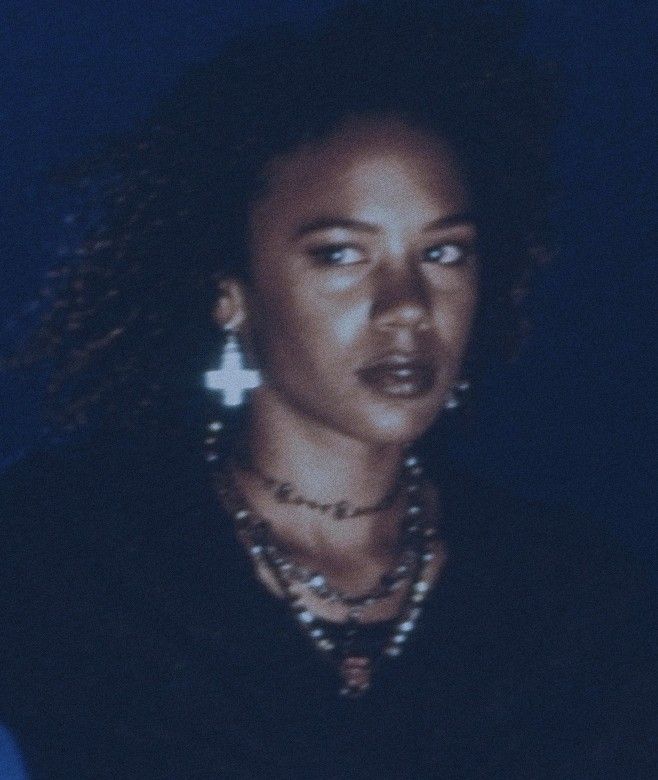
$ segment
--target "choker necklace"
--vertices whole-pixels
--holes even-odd
[[[377,513],[391,508],[399,493],[402,483],[402,478],[398,477],[393,485],[380,501],[375,504],[362,506],[354,506],[344,499],[334,502],[322,502],[303,496],[291,482],[279,480],[267,474],[247,460],[238,462],[238,467],[242,470],[252,474],[259,481],[263,488],[273,495],[279,503],[297,506],[302,506],[330,515],[337,520],[350,519]]]
[[[227,507],[235,516],[238,529],[245,538],[250,552],[254,555],[266,554],[269,562],[289,581],[309,588],[316,596],[331,603],[338,603],[352,610],[370,606],[389,597],[411,576],[418,557],[418,539],[422,529],[418,521],[419,507],[412,501],[409,505],[401,528],[403,544],[402,551],[394,567],[382,575],[378,584],[368,591],[357,596],[345,594],[339,589],[331,585],[325,575],[294,562],[275,542],[269,521],[249,507],[244,496],[231,478],[224,475],[220,482],[220,493]]]
[[[411,455],[405,461],[405,471],[417,479],[410,480],[407,486],[409,501],[406,518],[405,545],[413,559],[408,572],[394,580],[396,585],[382,583],[367,594],[348,597],[327,585],[324,576],[313,572],[313,577],[322,578],[315,581],[314,586],[309,582],[302,582],[318,595],[322,594],[349,607],[348,619],[344,626],[344,640],[338,642],[330,636],[320,621],[293,590],[295,584],[300,583],[294,572],[295,564],[283,558],[272,541],[268,522],[252,511],[236,486],[229,470],[220,472],[220,494],[232,515],[238,532],[247,541],[247,549],[255,567],[264,565],[280,587],[300,627],[317,651],[337,669],[340,681],[340,695],[356,699],[369,691],[376,666],[384,660],[399,657],[422,612],[422,605],[430,589],[430,569],[434,554],[430,548],[431,542],[436,533],[435,529],[428,521],[419,501],[419,479],[422,469],[417,458]],[[408,594],[395,620],[393,629],[374,655],[368,655],[355,647],[359,638],[361,609],[389,596],[407,578],[411,579]]]

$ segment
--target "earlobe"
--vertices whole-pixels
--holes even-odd
[[[242,283],[235,279],[220,278],[217,282],[217,297],[213,312],[213,320],[221,329],[239,330],[246,321],[247,313],[246,292]]]

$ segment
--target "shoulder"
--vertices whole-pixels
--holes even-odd
[[[136,446],[132,447],[92,440],[40,449],[16,463],[0,477],[0,515],[4,529],[28,528],[31,522],[38,520],[39,533],[43,535],[52,530],[75,526],[77,522],[90,523],[94,517],[111,516],[118,520],[129,515],[146,514],[157,498],[165,504],[180,491],[180,486],[189,476],[189,463],[182,452],[173,449],[160,451]]]
[[[153,581],[157,580],[156,567],[176,544],[185,518],[202,514],[197,509],[199,491],[183,458],[166,453],[154,454],[138,449],[101,445],[95,441],[41,450],[15,464],[0,480],[0,587],[5,595],[0,601],[6,604],[10,598],[30,609],[47,602],[57,611],[67,602],[82,604],[93,599],[142,590],[150,569]]]
[[[10,554],[28,553],[40,549],[45,553],[60,548],[77,546],[79,550],[93,528],[98,529],[122,523],[128,497],[134,495],[139,483],[139,463],[127,453],[122,454],[87,444],[71,444],[39,450],[15,464],[0,478],[0,532],[2,536],[5,564]]]
[[[650,776],[646,768],[655,766],[655,735],[658,731],[658,635],[656,593],[642,564],[601,521],[569,507],[525,499],[469,474],[454,473],[455,484],[449,493],[456,509],[455,527],[449,530],[456,550],[462,552],[459,594],[473,604],[467,618],[474,629],[468,633],[478,648],[488,642],[491,657],[500,659],[498,677],[504,679],[501,718],[515,706],[537,710],[542,733],[558,747],[552,753],[565,763],[555,776],[580,776],[581,771],[603,776]],[[588,768],[575,765],[587,756]],[[506,662],[510,668],[505,679]]]
[[[42,450],[14,465],[0,480],[0,589],[26,598],[25,582],[33,584],[32,606],[46,589],[51,601],[57,592],[66,590],[65,597],[82,597],[93,591],[102,591],[111,599],[112,593],[161,595],[172,580],[171,570],[198,567],[210,549],[219,569],[228,571],[230,548],[223,536],[225,527],[204,466],[202,452],[183,442],[176,446],[125,446],[94,441]]]
[[[172,606],[193,576],[184,577],[187,562],[190,570],[202,556],[205,542],[201,458],[194,469],[179,455],[102,445],[95,442],[43,450],[16,464],[0,481],[0,622],[4,631],[3,654],[15,651],[8,664],[20,664],[20,653],[33,659],[48,659],[59,653],[67,657],[122,640],[131,631],[147,631],[148,620],[162,614],[176,615]]]
[[[126,532],[130,524],[125,509],[125,496],[134,490],[136,465],[114,453],[86,444],[71,444],[38,450],[15,464],[0,478],[0,558],[2,562],[0,577],[3,590],[17,601],[33,605],[46,598],[56,603],[75,582],[82,584],[84,571],[93,572],[117,539]]]
[[[611,527],[599,518],[568,505],[527,499],[515,492],[465,469],[450,466],[438,480],[454,518],[449,530],[457,542],[477,548],[497,565],[518,570],[518,575],[533,581],[537,589],[558,589],[571,587],[608,589],[644,587],[651,593],[648,573],[638,557],[616,536]]]
[[[91,442],[56,445],[40,448],[13,464],[0,478],[0,498],[2,506],[14,510],[20,517],[20,512],[37,512],[51,508],[63,507],[69,502],[99,504],[110,490],[114,494],[133,481],[132,477],[139,468],[135,452]]]
[[[602,521],[568,506],[526,500],[503,488],[464,472],[452,471],[448,499],[453,511],[453,525],[448,530],[449,540],[461,562],[463,580],[503,619],[519,620],[537,640],[546,652],[593,659],[593,647],[599,647],[601,662],[634,658],[646,665],[655,664],[658,656],[657,594],[644,565]]]

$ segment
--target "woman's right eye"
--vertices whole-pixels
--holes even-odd
[[[310,254],[321,264],[338,266],[347,265],[352,265],[361,262],[364,258],[364,254],[362,250],[352,245],[335,244],[317,247],[310,250]]]

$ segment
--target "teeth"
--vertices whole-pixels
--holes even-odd
[[[413,375],[413,370],[409,368],[402,368],[394,370],[394,372],[397,377],[404,379],[408,378]]]

